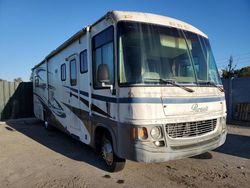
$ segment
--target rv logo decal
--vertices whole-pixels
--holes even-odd
[[[199,112],[204,112],[208,111],[208,106],[205,106],[201,107],[196,103],[197,104],[193,104],[191,108],[192,111]]]

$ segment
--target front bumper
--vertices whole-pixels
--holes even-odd
[[[163,162],[171,160],[180,159],[197,155],[213,150],[224,144],[226,137],[227,133],[226,128],[222,128],[222,126],[218,126],[215,131],[206,135],[200,136],[200,137],[187,140],[181,140],[177,142],[172,141],[167,139],[165,140],[166,145],[162,147],[156,147],[152,141],[141,141],[137,140],[135,141],[131,138],[126,137],[126,135],[129,135],[129,131],[122,130],[124,134],[120,137],[118,146],[117,151],[119,157],[127,159],[140,162],[152,163],[157,162]],[[127,132],[127,134],[124,133]]]
[[[185,148],[175,148],[175,150],[159,152],[147,150],[147,149],[139,147],[134,146],[134,157],[130,158],[130,160],[134,160],[136,161],[149,163],[158,162],[164,162],[166,161],[180,159],[197,155],[210,151],[217,148],[222,145],[223,145],[226,139],[226,132],[224,132],[224,133],[211,139],[203,141],[199,143],[186,146],[185,144]]]

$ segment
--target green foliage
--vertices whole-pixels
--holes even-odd
[[[227,80],[227,78],[236,77],[250,77],[250,66],[246,66],[248,67],[242,67],[244,68],[234,70],[229,72],[227,69],[222,70],[222,78],[226,78]]]
[[[230,56],[228,65],[227,66],[225,69],[222,69],[222,77],[225,78],[230,78],[235,76],[235,72],[236,64],[233,68],[233,58],[234,57]]]
[[[227,69],[223,69],[222,72],[222,78],[227,78],[225,79],[229,78],[234,77],[234,71],[230,71],[230,73]]]
[[[250,66],[246,66],[248,67],[244,67],[239,70],[238,69],[237,76],[240,77],[250,77]]]
[[[250,66],[244,67],[240,69],[235,69],[236,67],[236,65],[233,66],[233,58],[234,57],[230,56],[228,65],[227,66],[225,69],[222,69],[222,77],[228,79],[226,78],[237,77],[250,77]]]

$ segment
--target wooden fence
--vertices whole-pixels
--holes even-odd
[[[0,80],[0,120],[10,119],[17,118],[29,117],[33,116],[33,98],[32,83],[30,82],[12,82]]]
[[[237,78],[225,79],[222,80],[225,92],[225,94],[227,105],[227,117],[228,122],[241,121],[250,121],[250,77],[245,77],[241,78]]]
[[[2,80],[0,82],[0,120],[1,118],[2,112],[4,108],[7,104],[9,100],[14,93],[20,83],[21,82],[13,82]]]
[[[235,119],[242,121],[250,121],[250,103],[238,103],[236,106],[235,114],[234,118],[235,116]]]

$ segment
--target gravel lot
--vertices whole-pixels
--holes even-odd
[[[92,149],[64,134],[56,130],[48,133],[36,119],[19,119],[6,122],[0,122],[0,187],[23,187],[27,188],[32,187],[151,187],[250,187],[250,127],[228,125],[228,129],[229,133],[225,144],[218,149],[195,157],[180,160],[154,164],[146,164],[127,161],[125,169],[118,173],[109,173],[104,170],[101,159]]]

